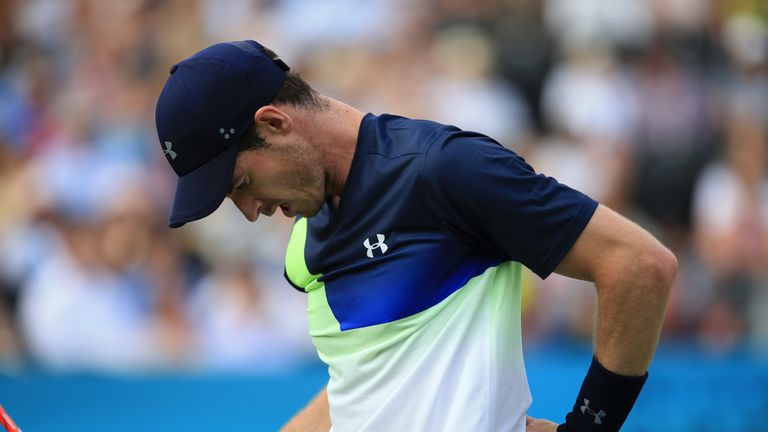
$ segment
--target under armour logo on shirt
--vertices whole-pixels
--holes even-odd
[[[367,250],[367,253],[366,253],[369,258],[374,258],[373,251],[375,249],[380,249],[382,254],[386,253],[388,246],[384,243],[385,237],[383,234],[378,234],[376,235],[378,242],[372,245],[371,245],[370,241],[367,237],[363,243]]]
[[[584,399],[584,405],[581,406],[580,409],[583,414],[587,413],[595,417],[594,424],[602,424],[602,418],[608,415],[602,410],[596,412],[589,407],[590,400]]]
[[[163,150],[163,153],[169,155],[173,161],[177,157],[177,153],[176,152],[172,150],[172,142],[168,141],[163,142],[165,146],[165,150]]]

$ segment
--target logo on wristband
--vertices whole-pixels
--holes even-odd
[[[595,417],[594,424],[602,424],[602,418],[608,415],[602,410],[596,412],[589,407],[590,402],[587,398],[583,399],[584,403],[580,408],[580,409],[583,414],[587,413]]]

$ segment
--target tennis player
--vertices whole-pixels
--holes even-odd
[[[251,222],[279,211],[296,219],[286,254],[285,278],[307,296],[310,333],[321,360],[328,364],[329,384],[284,429],[290,431],[514,431],[619,431],[643,386],[660,333],[667,298],[678,265],[674,256],[645,230],[583,194],[534,171],[523,159],[488,136],[425,120],[366,113],[316,92],[272,52],[252,40],[216,44],[173,66],[157,104],[156,123],[162,151],[179,178],[170,218],[172,228],[206,217],[229,197]],[[544,278],[554,272],[596,283],[598,302],[592,362],[563,424],[526,416],[531,400],[523,362],[520,314],[520,282],[522,265]]]

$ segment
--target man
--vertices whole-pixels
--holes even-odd
[[[370,115],[317,93],[276,56],[253,40],[216,44],[174,66],[157,104],[156,121],[162,149],[179,178],[170,219],[173,228],[209,215],[229,196],[250,222],[279,210],[296,220],[286,254],[286,279],[307,295],[310,333],[321,359],[329,365],[328,386],[284,428],[291,431],[615,431],[621,427],[643,385],[660,332],[666,300],[676,271],[676,258],[644,230],[582,194],[534,172],[522,159],[486,136],[439,124],[388,115]],[[594,358],[572,410],[562,425],[525,416],[531,401],[523,364],[520,325],[520,275],[523,264],[543,278],[554,272],[595,282],[598,294]]]

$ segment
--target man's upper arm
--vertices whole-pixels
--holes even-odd
[[[592,215],[598,203],[585,195],[558,182],[553,178],[537,173],[521,157],[487,137],[467,132],[454,132],[435,142],[426,154],[423,178],[427,186],[429,206],[445,221],[481,246],[500,255],[506,260],[518,261],[544,279],[548,276],[571,248]]]
[[[659,254],[669,254],[665,247],[646,231],[634,223],[603,205],[599,205],[592,217],[568,253],[556,268],[556,273],[570,277],[597,282],[601,278],[617,271],[621,271],[635,262],[649,258],[656,259]]]

